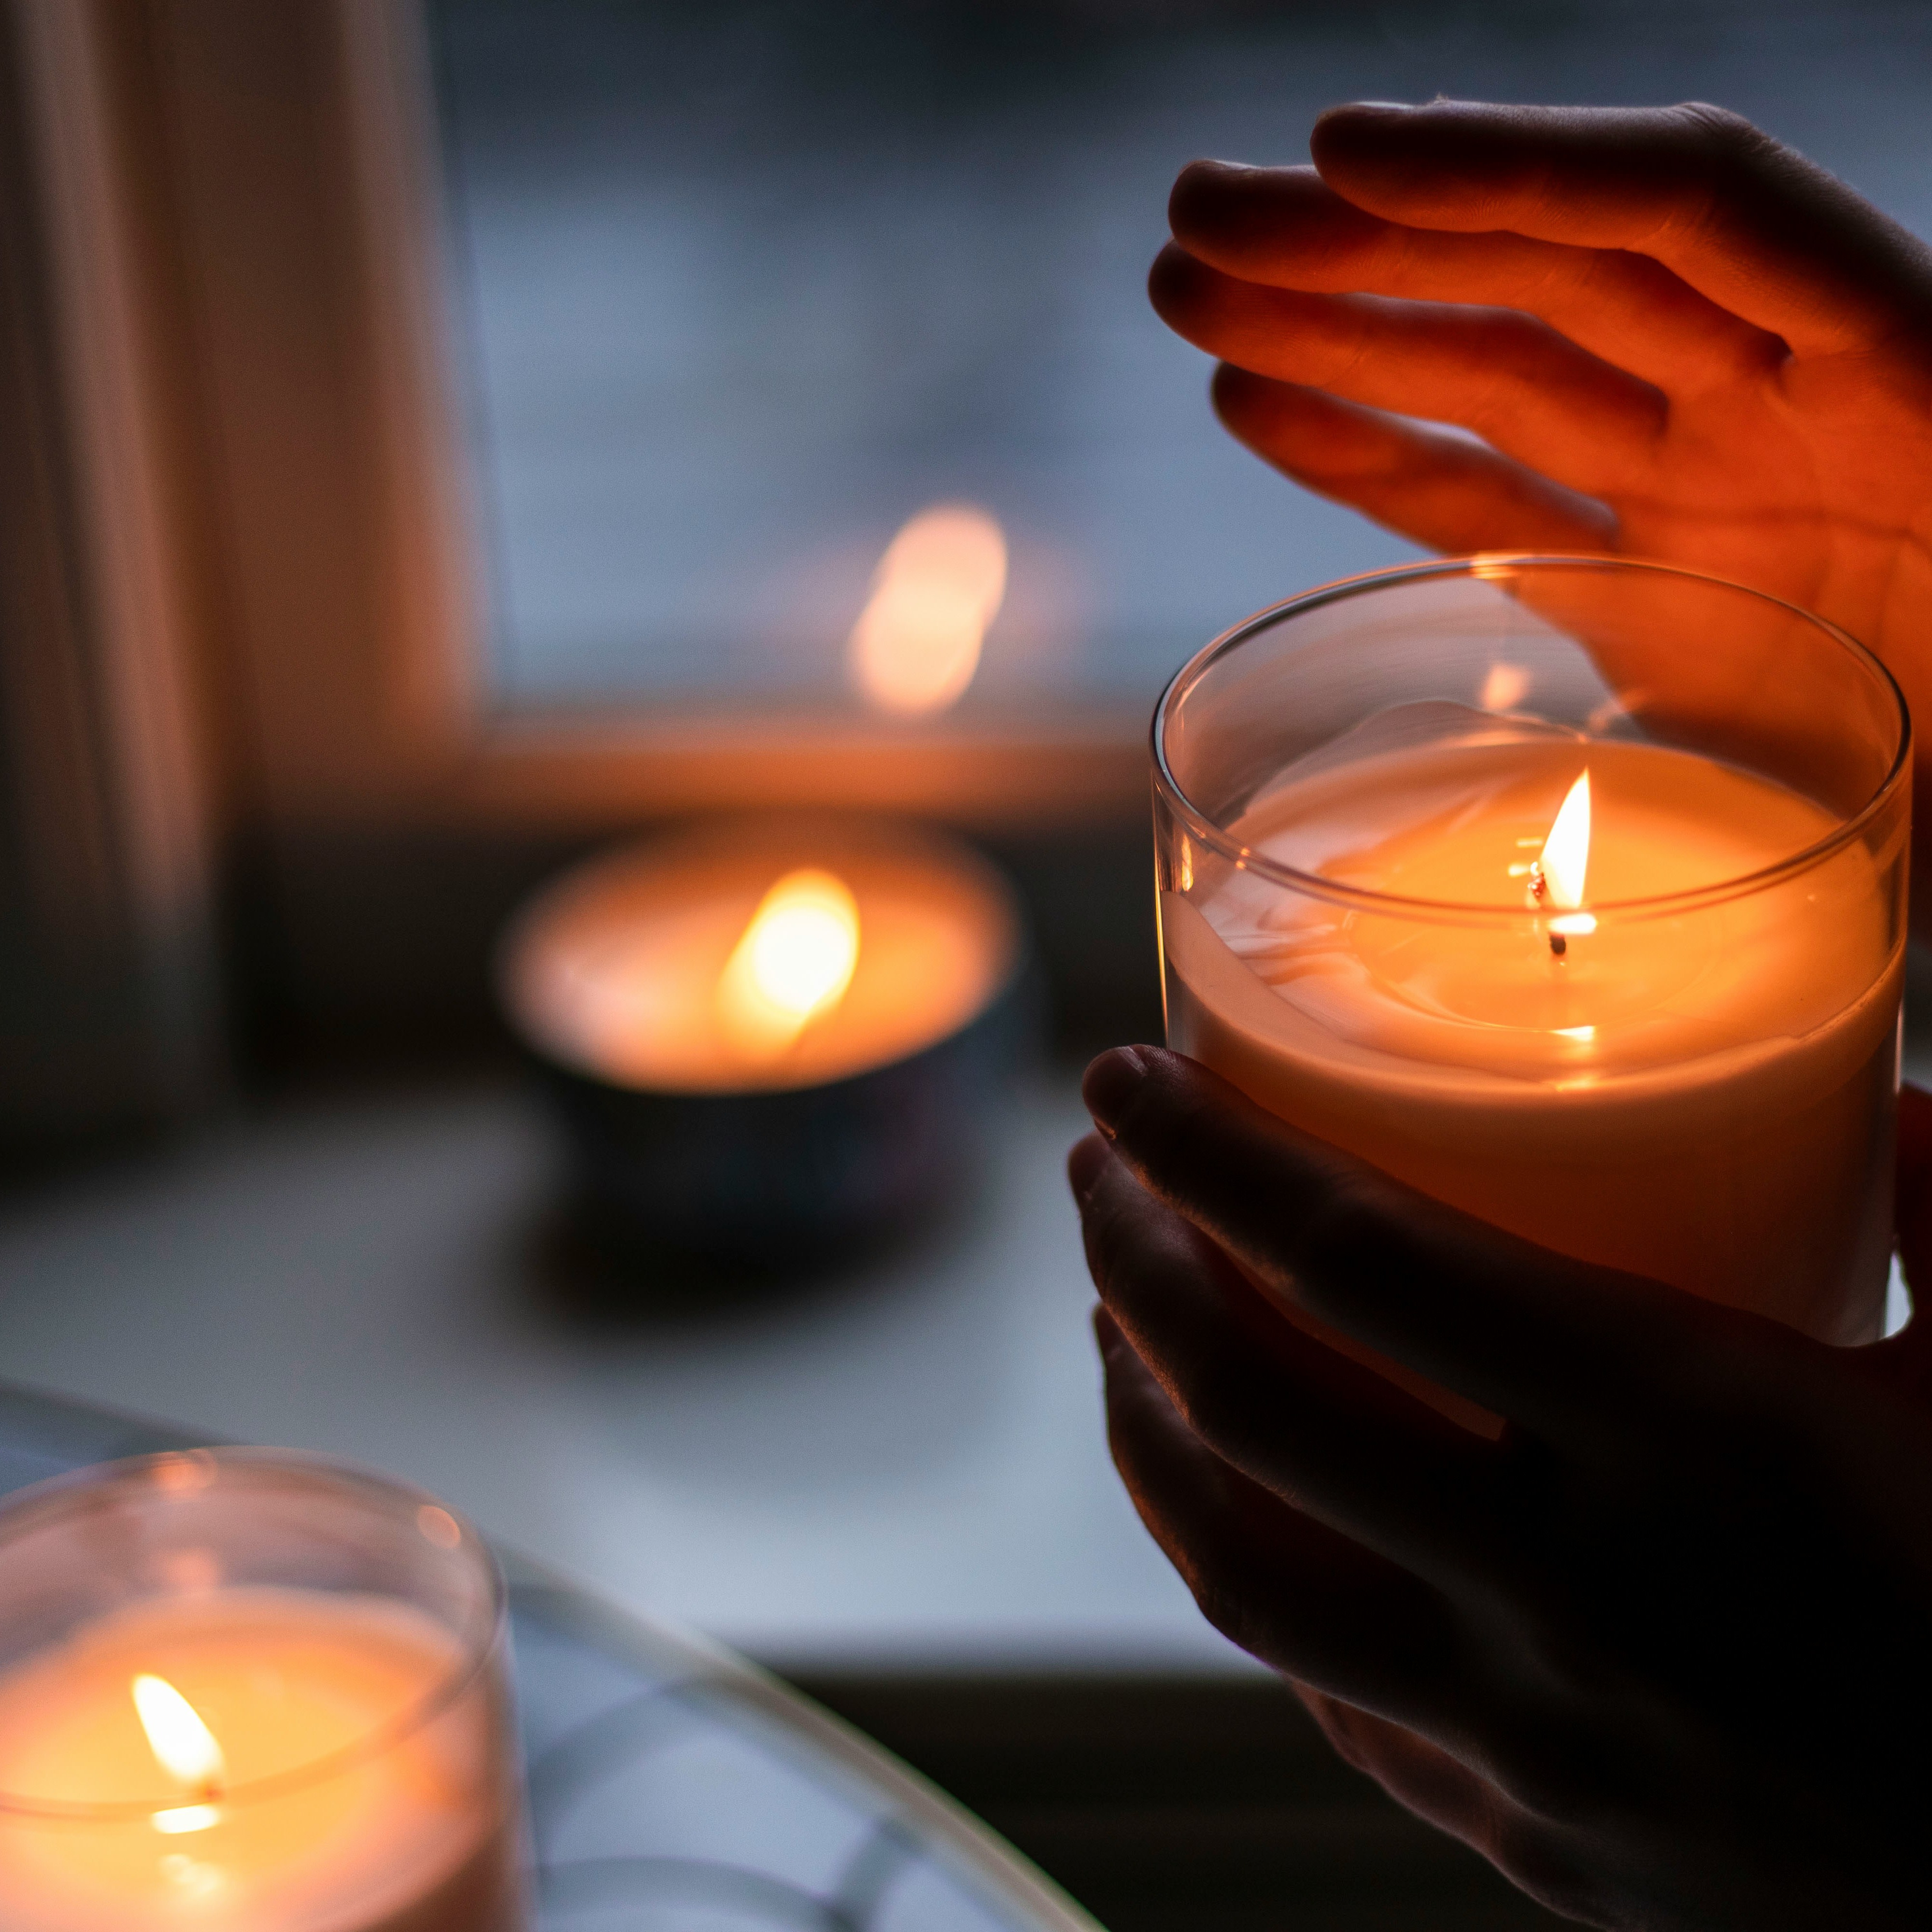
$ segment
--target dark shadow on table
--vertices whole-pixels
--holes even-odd
[[[518,1272],[536,1312],[563,1326],[590,1333],[728,1325],[802,1304],[865,1298],[882,1266],[929,1251],[937,1255],[962,1236],[981,1202],[977,1184],[914,1220],[880,1228],[862,1240],[764,1262],[724,1260],[656,1240],[633,1222],[582,1193],[562,1194],[527,1226],[518,1256]]]
[[[940,1784],[1023,1851],[1113,1932],[1536,1932],[1568,1924],[1517,1892],[1476,1854],[1412,1816],[1337,1758],[1286,1687],[1269,1678],[1172,1675],[875,1675],[801,1671],[790,1680]]]

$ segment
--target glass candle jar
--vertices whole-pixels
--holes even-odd
[[[498,1570],[472,1530],[433,1499],[400,1484],[284,1451],[225,1449],[139,1458],[37,1486],[0,1508],[0,1923],[10,1932],[518,1932],[526,1924],[521,1809],[507,1672],[506,1604]]]
[[[872,819],[798,814],[719,821],[588,859],[542,891],[516,918],[501,946],[497,976],[505,1007],[568,1136],[592,1225],[610,1236],[640,1282],[733,1272],[777,1276],[862,1249],[954,1199],[981,1153],[994,1100],[1028,1029],[1028,947],[1016,898],[1003,878],[971,848],[940,834]]]
[[[1257,614],[1205,648],[1169,684],[1154,719],[1158,899],[1168,1039],[1286,1120],[1450,1204],[1564,1254],[1646,1275],[1843,1344],[1880,1333],[1888,1273],[1909,823],[1909,725],[1901,695],[1883,666],[1842,631],[1778,599],[1688,572],[1606,559],[1499,556],[1404,567],[1316,590]]]

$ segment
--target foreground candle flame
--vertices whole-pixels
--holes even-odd
[[[837,1007],[850,982],[859,953],[860,929],[856,903],[849,888],[837,876],[821,870],[803,868],[784,875],[767,891],[719,977],[718,1012],[724,1031],[742,1053],[755,1060],[773,1058],[791,1044],[809,1022]]]
[[[1538,860],[1529,867],[1529,887],[1532,904],[1540,906],[1546,902],[1563,910],[1548,922],[1552,955],[1560,959],[1566,956],[1568,937],[1594,932],[1597,923],[1594,915],[1577,910],[1582,901],[1587,874],[1591,835],[1591,795],[1587,766],[1570,788],[1544,842]]]
[[[151,1749],[163,1768],[182,1784],[200,1789],[218,1788],[226,1774],[225,1758],[219,1744],[193,1706],[172,1684],[159,1676],[140,1673],[133,1678],[130,1689]]]
[[[1591,793],[1587,767],[1570,787],[1544,843],[1540,861],[1551,902],[1560,908],[1571,910],[1582,905],[1586,886],[1591,836]]]
[[[218,1795],[226,1776],[226,1760],[219,1744],[195,1709],[173,1685],[160,1676],[138,1673],[130,1682],[131,1696],[152,1751],[164,1769],[204,1802],[155,1812],[152,1821],[156,1829],[168,1834],[205,1830],[218,1821],[220,1813],[207,1800]]]
[[[939,505],[922,512],[904,525],[886,550],[874,574],[871,598],[851,634],[848,650],[853,677],[860,692],[876,708],[904,716],[940,712],[956,701],[969,686],[978,666],[984,634],[1000,607],[1006,582],[1006,548],[1000,526],[988,512],[969,505]]]

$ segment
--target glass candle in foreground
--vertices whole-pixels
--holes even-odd
[[[1169,1044],[1207,1063],[1283,1119],[1484,1220],[1571,1256],[1650,1276],[1844,1344],[1879,1334],[1888,1265],[1909,804],[1908,725],[1896,686],[1869,653],[1824,622],[1772,598],[1690,574],[1600,559],[1497,558],[1413,566],[1330,587],[1262,614],[1211,645],[1176,676],[1154,718],[1157,880]]]
[[[518,1932],[526,1924],[520,1801],[507,1678],[504,1598],[493,1561],[458,1518],[416,1491],[310,1458],[247,1449],[140,1458],[40,1486],[0,1508],[0,1925],[13,1932]]]

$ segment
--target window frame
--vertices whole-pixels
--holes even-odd
[[[259,806],[278,822],[486,828],[587,825],[734,807],[896,808],[985,827],[1065,826],[1146,808],[1145,718],[1121,707],[913,724],[610,704],[574,709],[494,707],[484,687],[475,517],[439,263],[442,236],[427,22],[418,0],[149,0],[158,20],[178,225],[208,413],[233,652],[246,702]]]
[[[0,224],[22,238],[0,276],[0,416],[20,426],[0,566],[0,922],[17,934],[0,1052],[0,1148],[204,1114],[259,1076],[436,1061],[500,1033],[486,968],[494,940],[520,896],[596,841],[699,812],[810,808],[903,812],[980,836],[1014,875],[1028,910],[1056,1023],[1064,1037],[1120,1037],[1155,1024],[1144,721],[1139,710],[901,723],[624,708],[502,712],[482,687],[468,483],[436,249],[440,237],[425,20],[414,0],[1,0]]]

